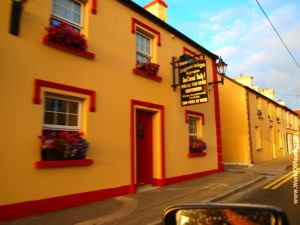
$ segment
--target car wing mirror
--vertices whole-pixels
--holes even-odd
[[[289,223],[286,215],[281,209],[271,206],[258,205],[244,204],[198,204],[196,205],[179,205],[167,208],[164,212],[163,217],[163,225],[289,225]]]

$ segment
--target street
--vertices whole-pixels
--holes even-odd
[[[273,181],[268,180],[264,182],[259,183],[247,190],[243,192],[237,193],[237,194],[223,200],[221,202],[232,203],[244,203],[257,204],[272,205],[283,209],[286,213],[289,219],[290,225],[296,225],[300,224],[300,214],[299,216],[300,208],[300,203],[294,204],[294,196],[295,198],[294,191],[293,182],[294,180],[292,174],[290,172]],[[299,181],[298,184],[299,187]]]

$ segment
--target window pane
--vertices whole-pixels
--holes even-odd
[[[57,102],[57,112],[66,112],[67,110],[66,111],[67,107],[67,102],[62,100],[56,100]]]
[[[136,60],[137,60],[143,63],[150,62],[150,58],[144,56],[139,54],[137,54],[137,56]]]
[[[77,114],[78,112],[78,103],[76,102],[69,102],[69,113],[72,113]]]
[[[44,117],[44,124],[55,124],[54,117],[54,113],[50,112],[45,112]]]
[[[66,122],[66,117],[67,119],[66,114],[61,113],[57,113],[56,117],[57,115],[57,123],[55,124],[60,125],[67,125]]]
[[[72,0],[53,0],[52,12],[56,15],[63,18],[71,21],[75,23],[80,24],[81,20],[81,4]]]
[[[139,51],[145,54],[150,56],[150,38],[147,37],[139,33],[137,33],[137,44],[136,42],[137,51]]]
[[[67,125],[72,126],[78,126],[78,116],[76,115],[69,115],[69,124]]]
[[[45,105],[45,110],[48,111],[54,111],[55,109],[55,100],[51,98],[46,98]]]

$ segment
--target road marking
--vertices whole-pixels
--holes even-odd
[[[114,198],[122,202],[123,204],[120,209],[110,214],[103,216],[84,221],[74,224],[75,225],[101,225],[112,221],[126,216],[130,214],[137,208],[138,204],[138,200],[133,198],[131,198],[124,196]]]
[[[263,189],[268,189],[270,188],[274,190],[275,189],[276,189],[294,177],[293,176],[294,171],[292,171],[288,173],[279,178],[278,179],[263,187]],[[300,168],[296,169],[298,170],[298,175],[300,171]]]

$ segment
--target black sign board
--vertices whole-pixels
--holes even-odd
[[[182,106],[183,106],[202,103],[208,102],[207,84],[206,69],[206,65],[205,60],[197,60],[189,62],[188,61],[184,64],[179,66],[179,76],[181,92],[181,100]]]

